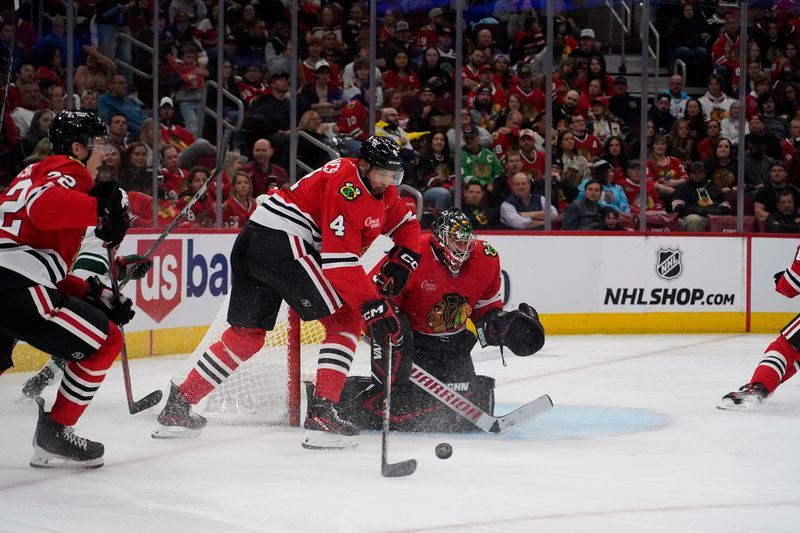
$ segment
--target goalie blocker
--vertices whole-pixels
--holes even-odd
[[[392,391],[392,408],[391,425],[394,430],[412,432],[464,432],[481,431],[473,423],[454,412],[444,404],[407,379],[412,362],[426,370],[489,414],[494,414],[494,394],[495,380],[488,376],[476,374],[470,353],[477,341],[476,336],[466,329],[452,335],[440,336],[408,331],[406,318],[401,315],[401,322],[404,326],[403,345],[395,348],[392,367],[398,370]],[[535,310],[527,304],[520,304],[519,310],[507,311],[498,310],[488,314],[475,326],[484,346],[494,345],[507,347],[518,356],[527,356],[535,353],[544,345],[545,333]],[[348,378],[342,396],[343,416],[362,428],[380,430],[382,422],[383,388],[380,369],[384,361],[373,361],[373,377],[355,376]],[[308,382],[309,393],[313,390]]]

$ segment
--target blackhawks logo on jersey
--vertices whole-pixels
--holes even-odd
[[[428,313],[428,326],[432,328],[435,333],[439,333],[458,329],[464,324],[471,314],[472,308],[467,302],[467,299],[456,293],[448,293],[438,302],[433,307]]]
[[[356,186],[351,182],[347,182],[339,189],[339,193],[348,201],[352,201],[358,198],[362,193],[361,189]]]
[[[483,251],[486,256],[496,257],[498,255],[496,250],[489,244],[485,242],[483,244],[484,246]]]

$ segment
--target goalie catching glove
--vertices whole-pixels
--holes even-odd
[[[109,319],[114,323],[120,326],[127,324],[133,317],[135,313],[132,308],[132,301],[128,298],[122,295],[115,296],[114,292],[108,287],[103,284],[97,276],[87,278],[88,290],[83,297],[83,300],[104,312]]]
[[[511,311],[497,310],[488,313],[481,321],[476,324],[478,339],[482,347],[491,346],[503,346],[509,348],[516,356],[528,356],[536,353],[543,347],[545,340],[545,331],[538,318],[538,314],[533,307],[525,303],[520,303],[518,310]]]
[[[388,259],[382,266],[379,273],[375,275],[374,280],[381,294],[387,296],[392,296],[400,293],[407,283],[410,276],[417,267],[421,255],[403,246],[394,246],[387,254]]]

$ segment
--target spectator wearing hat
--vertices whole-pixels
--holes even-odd
[[[107,93],[101,95],[98,99],[97,109],[100,118],[107,122],[114,113],[121,113],[127,117],[128,127],[131,134],[134,137],[138,136],[139,130],[145,117],[140,105],[137,101],[128,96],[128,84],[124,75],[118,73],[112,76],[109,81],[109,89]]]
[[[433,130],[431,123],[431,118],[446,115],[445,111],[435,106],[435,95],[433,87],[429,85],[425,85],[420,90],[415,109],[411,112],[408,125],[408,130],[412,132],[421,132]]]
[[[269,80],[269,93],[255,99],[246,114],[245,123],[249,124],[253,131],[256,138],[267,138],[276,152],[272,159],[284,168],[288,168],[289,160],[289,151],[288,146],[290,125],[289,76],[287,72],[278,71],[271,74]],[[248,147],[252,141],[252,140],[247,140]]]
[[[251,105],[254,100],[269,93],[269,86],[264,81],[264,67],[262,63],[256,62],[248,62],[241,67],[241,79],[237,86],[239,97],[243,102],[246,110]]]
[[[313,35],[306,38],[306,47],[307,57],[303,60],[302,65],[304,76],[306,83],[314,83],[314,74],[319,63],[323,59],[321,55],[322,49],[322,39]],[[331,82],[338,87],[341,87],[341,79],[338,65],[327,62],[331,70],[330,74]]]
[[[583,180],[578,187],[579,194],[577,198],[582,198],[585,194],[586,184],[591,180],[597,180],[601,185],[601,196],[597,201],[600,207],[610,207],[620,213],[630,214],[631,210],[625,192],[621,186],[616,183],[614,169],[608,161],[598,158],[593,159],[592,174],[592,178]]]
[[[640,130],[640,99],[632,97],[628,92],[628,87],[627,80],[623,77],[619,76],[614,79],[613,88],[613,93],[609,101],[608,107],[611,114],[621,120],[624,125],[630,129],[631,137],[638,137]]]
[[[424,50],[423,55],[423,63],[418,72],[418,76],[422,86],[429,86],[437,97],[447,97],[453,92],[453,80],[451,75],[452,69],[444,69],[443,62],[440,53],[434,45]]]
[[[642,211],[640,202],[641,176],[641,167],[639,159],[632,159],[628,162],[625,173],[627,177],[618,183],[622,188],[627,198],[631,211],[632,215],[639,215]],[[647,204],[644,210],[647,213],[665,212],[665,210],[663,202],[655,187],[653,180],[648,177],[645,182]]]
[[[511,187],[512,193],[502,203],[500,207],[500,222],[507,228],[519,230],[532,230],[544,228],[545,209],[549,209],[551,216],[557,216],[556,208],[546,205],[545,197],[532,193],[532,183],[530,178],[525,172],[518,172],[511,177]]]
[[[97,111],[97,100],[98,96],[96,92],[89,89],[85,89],[80,93],[79,108],[81,110]]]
[[[314,82],[304,84],[298,95],[298,113],[301,114],[308,110],[314,110],[324,115],[340,109],[344,103],[342,92],[331,80],[331,68],[329,63],[325,60],[320,60],[315,69],[314,76]]]
[[[534,130],[525,128],[519,132],[519,152],[522,162],[523,171],[530,174],[534,179],[538,179],[544,175],[545,167],[545,153],[536,149],[536,140]]]
[[[689,176],[687,182],[677,187],[672,195],[672,210],[678,214],[681,229],[691,232],[703,232],[708,231],[709,227],[708,215],[728,215],[731,211],[731,205],[725,199],[721,190],[707,178],[705,167],[702,162],[696,161],[689,166]]]
[[[217,149],[209,141],[202,137],[198,138],[186,128],[174,122],[175,114],[173,98],[166,96],[160,100],[159,111],[160,139],[162,143],[172,145],[178,150],[180,167],[185,168],[191,168],[195,166],[198,157],[216,155]]]
[[[496,123],[498,116],[497,112],[500,108],[492,103],[492,88],[488,86],[479,86],[471,103],[473,108],[470,111],[473,123],[492,132],[496,127]]]
[[[761,137],[761,139],[765,144],[764,152],[768,156],[774,159],[781,159],[784,154],[781,143],[774,135],[770,134],[766,128],[766,124],[762,116],[758,114],[755,114],[748,119],[748,124],[749,132]]]
[[[422,54],[420,49],[414,45],[414,36],[411,31],[409,23],[403,20],[396,22],[394,36],[387,46],[383,55],[387,65],[391,66],[396,55],[400,52],[405,52],[408,59],[408,64],[415,69],[421,65]]]
[[[781,161],[772,161],[769,167],[769,178],[763,186],[759,188],[755,195],[754,210],[755,215],[760,221],[764,222],[770,214],[777,213],[778,193],[783,190],[789,190],[793,197],[795,206],[800,206],[800,189],[787,183],[787,166]]]
[[[383,78],[385,89],[396,89],[402,92],[412,91],[418,92],[420,88],[420,80],[406,50],[398,50],[391,58],[388,62],[389,66],[386,71]]]
[[[669,94],[661,92],[657,95],[655,103],[648,112],[648,116],[653,122],[655,129],[655,133],[661,135],[666,135],[670,132],[672,125],[677,118],[670,113],[670,104],[671,102]]]
[[[583,183],[584,187],[582,195],[571,203],[565,212],[562,224],[563,229],[569,231],[596,231],[601,229],[603,224],[603,217],[600,212],[600,207],[599,203],[602,193],[602,184],[598,179],[590,178]]]
[[[599,43],[597,43],[594,30],[590,28],[585,28],[580,31],[578,46],[579,47],[570,53],[570,58],[583,59],[588,63],[589,59],[593,56],[599,54]]]
[[[438,40],[436,44],[436,48],[442,61],[442,67],[452,75],[455,67],[455,59],[456,61],[455,51],[453,47],[453,37],[452,30],[448,27],[444,27],[439,31]]]
[[[475,129],[479,136],[479,144],[480,146],[491,150],[493,141],[492,136],[486,129],[473,124],[470,112],[466,107],[461,107],[460,116],[462,131],[462,147],[465,143],[463,136],[463,131],[469,126]],[[448,143],[451,147],[455,146],[455,128],[453,127],[447,131]]]
[[[471,181],[477,181],[491,194],[493,190],[494,179],[503,174],[502,165],[498,158],[491,150],[481,147],[480,142],[479,133],[476,128],[470,125],[463,129],[464,146],[461,153],[461,166],[463,179],[465,183]]]
[[[515,95],[520,99],[523,108],[521,111],[523,116],[531,118],[536,116],[537,113],[545,111],[545,95],[541,88],[535,86],[533,73],[530,65],[525,63],[517,67],[517,85],[511,88],[509,95]]]
[[[428,16],[429,22],[418,30],[414,38],[415,45],[420,49],[424,50],[437,44],[439,32],[448,24],[443,9],[439,7],[434,7],[429,11]]]

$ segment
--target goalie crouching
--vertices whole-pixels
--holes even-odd
[[[407,379],[413,363],[418,365],[473,402],[489,414],[494,414],[494,378],[476,374],[470,352],[478,341],[484,346],[502,346],[519,356],[533,355],[545,344],[545,333],[534,307],[521,303],[518,310],[506,311],[502,309],[504,290],[498,254],[489,244],[473,236],[470,222],[461,211],[447,210],[432,223],[432,235],[423,236],[418,268],[413,271],[396,267],[399,263],[391,260],[392,254],[373,271],[374,279],[386,294],[398,293],[394,298],[403,326],[402,340],[393,349],[392,428],[401,431],[460,432],[477,430],[475,426]],[[384,361],[373,359],[371,377],[348,377],[342,397],[343,414],[360,427],[379,430],[382,422]]]

